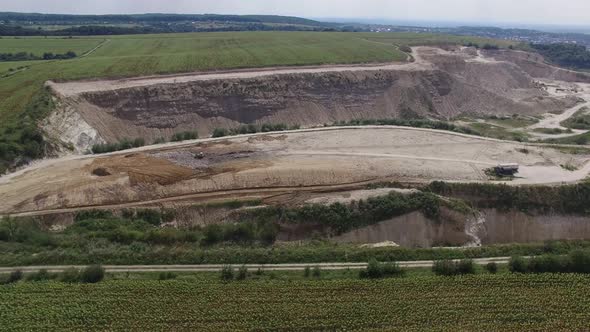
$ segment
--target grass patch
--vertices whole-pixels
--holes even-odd
[[[413,119],[409,120],[403,119],[357,119],[359,120],[341,121],[332,124],[332,126],[397,126],[419,128],[443,130],[472,135],[481,135],[481,133],[476,130],[456,125],[449,122],[425,119]]]
[[[533,131],[537,133],[551,135],[570,134],[574,132],[570,129],[566,129],[554,128],[535,128]]]
[[[587,145],[590,141],[590,132],[589,132],[581,134],[567,137],[557,138],[547,139],[542,141],[543,143],[556,144],[580,145]]]
[[[525,133],[520,131],[511,131],[504,127],[487,123],[479,123],[472,123],[468,125],[468,128],[480,133],[480,135],[493,138],[504,140],[511,140],[521,142],[526,142],[529,140],[529,136]]]

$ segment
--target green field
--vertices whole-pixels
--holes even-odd
[[[445,277],[421,276],[373,281],[353,279],[343,280],[250,280],[224,283],[217,279],[201,280],[184,279],[163,281],[147,280],[111,280],[96,284],[67,284],[56,282],[24,282],[0,287],[0,320],[4,330],[104,330],[137,331],[156,330],[195,331],[280,330],[301,331],[318,330],[427,331],[504,331],[527,330],[566,331],[587,329],[590,318],[590,277],[579,275],[541,274],[535,275],[481,274],[467,277]]]

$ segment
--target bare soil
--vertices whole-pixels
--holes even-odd
[[[146,147],[104,156],[78,156],[46,161],[0,179],[0,213],[5,214],[50,212],[55,211],[65,212],[98,207],[118,207],[162,204],[166,202],[232,198],[244,196],[268,199],[279,195],[288,200],[298,193],[321,192],[361,189],[369,183],[382,181],[425,182],[435,180],[489,182],[483,170],[504,162],[515,162],[521,165],[520,177],[509,184],[544,184],[580,181],[587,177],[590,170],[589,156],[564,154],[555,149],[431,130],[393,127],[346,127],[296,131],[274,134],[259,134]],[[580,170],[571,172],[559,166],[566,163],[576,166]],[[100,176],[95,175],[97,169],[103,169],[112,175]],[[202,160],[190,157],[203,152]],[[528,153],[520,152],[526,147]]]

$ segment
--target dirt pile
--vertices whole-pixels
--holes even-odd
[[[125,138],[141,137],[150,142],[162,137],[167,139],[175,133],[187,130],[198,130],[202,136],[210,134],[217,127],[228,128],[244,124],[281,123],[311,126],[343,120],[366,118],[414,118],[419,117],[448,119],[463,115],[520,114],[538,114],[565,109],[575,102],[571,99],[552,97],[533,84],[533,80],[526,71],[511,63],[480,58],[480,54],[466,51],[447,51],[429,48],[417,48],[415,54],[416,62],[404,65],[388,65],[380,67],[330,68],[281,70],[230,74],[202,74],[184,77],[154,78],[120,81],[81,82],[78,88],[71,83],[49,84],[67,101],[68,111],[75,108],[78,115],[106,141],[113,142]],[[78,146],[99,140],[78,137],[67,128],[60,128],[62,121],[49,126],[49,132],[62,133],[62,137]]]

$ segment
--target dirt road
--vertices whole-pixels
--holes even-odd
[[[218,272],[226,265],[104,265],[105,271],[110,273],[133,272]],[[243,265],[251,271],[260,269],[268,271],[302,271],[307,267],[319,267],[323,270],[345,270],[349,269],[353,270],[364,269],[367,267],[367,263],[321,263],[317,264],[249,264]],[[49,272],[61,272],[69,268],[74,268],[81,269],[86,266],[24,266],[22,267],[0,267],[0,274],[5,273],[9,273],[19,270],[26,273],[36,272],[43,269]],[[435,261],[407,261],[405,262],[399,262],[400,267],[409,268],[431,268]],[[494,258],[482,258],[473,260],[474,264],[485,265],[491,262],[499,264],[508,264],[510,257],[496,257]],[[237,267],[242,265],[236,264]]]

